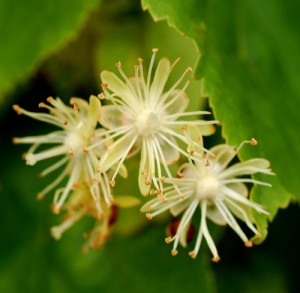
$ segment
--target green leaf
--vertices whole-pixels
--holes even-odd
[[[36,68],[38,64],[50,54],[57,50],[73,38],[75,38],[76,34],[86,17],[88,12],[98,4],[100,0],[90,0],[86,1],[80,0],[69,1],[63,0],[43,1],[34,0],[24,1],[16,1],[2,0],[0,3],[0,33],[1,37],[0,56],[0,99],[2,99],[4,94],[13,89],[17,82],[23,79]]]
[[[299,147],[300,137],[297,133],[297,128],[300,123],[300,116],[298,112],[300,107],[299,61],[300,43],[298,35],[300,3],[294,1],[270,0],[261,2],[257,0],[251,1],[234,0],[228,1],[168,1],[167,3],[156,0],[142,0],[143,8],[149,10],[155,20],[167,19],[170,25],[178,28],[181,32],[195,40],[201,53],[201,58],[197,66],[196,77],[205,76],[206,90],[216,117],[221,121],[223,135],[227,143],[237,146],[243,140],[255,137],[259,143],[256,147],[245,146],[240,154],[242,159],[257,157],[262,157],[271,161],[271,165],[277,176],[273,178],[264,176],[263,180],[273,183],[272,189],[262,188],[257,189],[252,194],[253,199],[262,203],[270,213],[270,220],[274,217],[278,209],[286,207],[291,199],[295,197],[300,198],[300,186],[298,177],[300,156]],[[266,234],[267,218],[263,216],[256,216],[260,226]]]

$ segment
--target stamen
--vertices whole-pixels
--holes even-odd
[[[81,170],[78,166],[74,167],[73,168],[71,175],[65,188],[64,188],[62,193],[60,197],[59,194],[61,192],[58,192],[54,197],[54,212],[59,211],[66,199],[70,192],[72,188],[73,183],[79,178],[79,175]]]
[[[133,129],[132,125],[126,125],[114,129],[105,131],[102,135],[107,137],[101,139],[100,141],[88,146],[88,150],[94,149],[100,145],[104,145],[106,143],[111,141],[116,137],[118,137],[129,132]],[[104,160],[103,158],[105,155],[101,157],[101,160],[105,161]],[[107,153],[105,153],[106,155],[107,157]],[[118,141],[114,142],[117,143],[117,142]],[[112,133],[114,134],[111,134]]]
[[[236,150],[236,154],[240,152],[241,148],[246,144],[250,144],[254,146],[256,146],[258,143],[256,139],[254,138],[250,139],[252,140],[245,140],[241,142],[241,143]]]
[[[149,67],[147,77],[147,84],[146,82],[147,91],[149,94],[150,88],[150,84],[152,72],[153,67],[155,59],[156,54],[158,50],[157,48],[153,48],[152,50],[152,54],[153,53],[151,58]]]
[[[211,162],[210,164],[209,160],[206,160],[205,165],[206,167],[211,166]]]
[[[28,111],[22,108],[17,105],[13,105],[13,108],[19,115],[23,114],[34,119],[44,122],[60,127],[62,126],[62,119],[59,118],[53,115],[52,115],[45,113],[37,113]]]
[[[96,96],[100,99],[98,100],[102,100],[105,99],[105,95],[102,91],[102,93],[98,94],[98,96]]]
[[[48,103],[49,102],[51,104],[55,103],[54,102],[54,101],[53,97],[50,96],[46,99]]]
[[[190,82],[189,80],[188,80],[183,87],[183,88],[178,91],[176,95],[175,95],[166,103],[165,103],[166,101],[170,96],[173,91],[175,91],[175,87],[179,84],[176,83],[171,89],[169,89],[167,93],[164,93],[164,94],[160,100],[158,105],[156,106],[162,110],[160,111],[167,111],[165,110],[173,104],[176,103],[178,99],[184,95],[186,96],[185,91],[187,88]],[[186,73],[185,71],[184,74],[178,83],[182,80]]]
[[[167,202],[163,202],[158,200],[155,204],[152,205],[152,207],[154,210],[157,206],[162,205],[162,207],[154,212],[146,214],[147,219],[151,220],[153,218],[159,214],[160,214],[165,211],[169,210],[171,207],[176,205],[180,201],[177,197],[177,201],[172,201],[171,202],[170,197]]]
[[[244,204],[253,208],[260,213],[262,213],[267,215],[270,214],[266,211],[259,205],[255,203],[250,201],[246,198],[241,196],[236,192],[229,188],[225,186],[223,186],[222,189],[223,189],[222,191],[229,197],[238,202],[244,203]]]
[[[187,116],[193,116],[208,115],[212,113],[208,111],[191,111],[189,112],[177,113],[168,115],[168,118],[175,118]],[[183,125],[182,127],[182,131],[186,130],[186,129]]]
[[[172,240],[172,237],[167,237],[166,239],[165,237],[165,241],[168,245]]]
[[[191,156],[191,155],[183,150],[177,145],[175,144],[171,141],[164,135],[161,133],[158,134],[160,138],[161,138],[165,141],[171,146],[173,147],[181,153],[188,158]],[[193,157],[193,161],[194,160],[201,163],[203,162],[195,157]],[[175,135],[173,136],[177,136],[177,135],[174,131]],[[170,132],[168,131],[166,131],[166,132]],[[171,132],[171,129],[170,131]]]
[[[98,175],[99,177],[100,186],[102,187],[102,193],[104,197],[104,199],[107,205],[110,205],[113,200],[113,197],[112,197],[110,188],[109,183],[110,185],[107,173],[102,173]]]
[[[103,82],[102,81],[101,86],[104,91],[108,89],[109,87],[107,82]]]
[[[14,105],[12,106],[13,110],[15,110],[16,111],[18,115],[20,115],[24,114],[24,109],[23,109],[18,105]]]
[[[15,144],[20,144],[20,142],[19,138],[15,137],[12,139],[12,143]]]
[[[252,137],[250,144],[254,146],[258,144],[257,140],[253,138]]]
[[[194,213],[199,204],[198,200],[193,200],[187,209],[184,213],[181,219],[175,236],[175,240],[173,245],[173,249],[176,249],[177,246],[179,241],[180,236],[183,232],[188,224],[189,224]],[[180,199],[179,200],[180,202]]]
[[[201,229],[208,245],[213,255],[214,256],[212,260],[214,261],[219,260],[218,252],[214,242],[208,230],[206,220],[207,202],[206,200],[203,200],[201,204]]]
[[[169,178],[173,177],[169,169],[167,164],[162,150],[158,140],[157,137],[154,137],[154,142],[156,146],[157,151],[160,158],[160,162],[161,162]],[[175,183],[173,185],[178,194],[181,194],[181,192]],[[165,182],[165,178],[164,176],[164,180]]]
[[[36,198],[38,199],[36,200],[42,200],[44,198],[44,194],[40,192],[38,193]]]
[[[121,166],[128,155],[133,146],[136,142],[137,138],[137,136],[133,136],[135,137],[132,137],[132,141],[131,142],[127,148],[119,159],[119,162],[113,175],[111,181],[114,181],[115,178],[119,172],[119,171],[121,167]],[[129,136],[132,134],[130,133],[127,135]],[[121,139],[120,140],[121,142]]]
[[[140,85],[141,80],[140,79],[138,75],[139,71],[139,67],[141,67],[137,65],[134,67],[135,73],[135,82],[137,90],[137,96],[142,106],[143,102],[143,98]],[[141,77],[142,79],[144,78],[142,77]]]
[[[147,140],[149,144],[151,143],[152,144],[148,146],[148,150],[150,150],[150,148],[153,150],[157,169],[157,174],[159,178],[162,178],[162,172],[160,164],[161,163],[160,161],[159,152],[158,148],[160,148],[160,145],[156,143],[155,137],[152,139]],[[159,189],[163,194],[163,189],[162,182],[164,182],[159,179],[158,186],[159,184]],[[155,182],[156,182],[156,178],[153,178]],[[155,170],[154,171],[155,173]]]
[[[172,251],[171,249],[171,252],[172,256],[176,256],[178,253],[178,251],[173,249]]]
[[[62,223],[61,225],[52,227],[51,229],[51,233],[53,237],[57,240],[61,238],[62,234],[68,229],[75,223],[83,217],[86,212],[87,211],[83,208],[82,208],[77,212],[75,213]]]
[[[119,60],[116,64],[116,66],[120,69],[122,69],[122,65],[120,61]]]
[[[227,202],[240,212],[243,216],[243,218],[247,226],[257,235],[259,234],[257,230],[251,222],[249,218],[243,208],[242,208],[233,201],[232,200],[227,198],[226,201]]]
[[[247,241],[244,243],[246,247],[251,248],[249,247],[253,247],[253,242],[251,241]]]
[[[229,210],[224,203],[216,201],[215,200],[215,204],[220,212],[224,219],[228,224],[238,235],[245,243],[249,240],[248,239],[244,232],[242,230],[233,216]]]
[[[217,263],[221,260],[219,256],[215,256],[212,258],[212,262],[213,262]]]
[[[38,107],[41,108],[45,108],[46,106],[47,105],[43,102],[42,102],[38,104]]]

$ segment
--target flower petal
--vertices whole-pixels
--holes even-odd
[[[125,116],[113,105],[109,105],[105,106],[102,106],[101,108],[99,120],[102,126],[108,129],[114,129],[124,125],[124,120],[123,116]]]
[[[236,154],[235,149],[232,147],[225,144],[220,144],[210,149],[210,150],[215,156],[215,161],[218,163],[220,171],[221,171],[227,167],[227,166],[235,156]]]
[[[210,220],[218,225],[226,225],[226,222],[221,214],[215,205],[212,205],[207,207],[206,215]]]
[[[167,98],[164,94],[162,98],[165,98],[164,105],[168,105],[164,110],[166,111],[168,115],[180,113],[184,112],[187,107],[189,103],[189,99],[185,92],[183,92],[179,90],[173,90],[172,92],[168,94],[168,96]]]
[[[128,148],[134,139],[134,134],[130,134],[125,136],[116,141],[111,145],[108,147],[106,152],[101,158],[99,164],[101,168],[101,171],[104,172],[111,168],[114,164],[118,162],[123,156],[128,155]]]
[[[113,203],[113,204],[118,206],[119,207],[124,208],[128,208],[140,205],[141,203],[141,201],[137,198],[133,196],[127,196],[123,195],[125,196],[114,196]]]
[[[153,204],[154,204],[158,201],[157,198],[154,198],[150,200],[143,205],[140,209],[141,212],[148,212],[152,211],[152,208],[151,208]]]
[[[149,184],[144,183],[146,182],[145,175],[144,177],[141,171],[139,172],[138,181],[139,189],[141,193],[143,196],[147,196],[149,194],[151,187],[151,185]]]
[[[203,141],[202,134],[199,128],[195,125],[188,125],[187,128],[187,133],[188,135],[186,136],[188,141],[188,152],[193,152],[196,150],[199,155],[202,155],[204,152],[203,145]]]
[[[184,247],[187,247],[187,242],[188,234],[191,224],[191,220],[188,224],[187,222],[186,224],[183,228],[179,236],[179,240],[180,244]]]
[[[180,153],[179,152],[176,148],[171,145],[167,144],[168,143],[164,141],[160,143],[160,146],[165,160],[167,165],[173,164],[174,163],[178,161],[180,157]],[[178,145],[176,141],[173,136],[167,135],[166,136],[173,144],[177,146]]]
[[[150,100],[158,99],[160,98],[170,73],[170,62],[167,58],[162,58],[158,63],[154,78],[151,85],[149,94],[150,96]]]
[[[118,173],[120,176],[126,179],[128,176],[128,172],[126,167],[123,163],[119,168]],[[112,170],[116,170],[118,165],[118,163],[115,163],[111,168]]]
[[[203,136],[209,136],[215,133],[216,131],[216,127],[215,129],[214,125],[208,124],[206,125],[199,125],[198,127],[200,131]]]
[[[127,159],[132,157],[136,155],[141,149],[142,143],[142,139],[138,138],[137,139],[135,143],[129,153],[127,157]]]
[[[100,75],[102,82],[106,82],[108,86],[109,89],[114,92],[117,96],[121,95],[123,98],[124,94],[126,96],[131,94],[131,92],[127,85],[117,76],[113,73],[109,71],[102,71]]]
[[[231,183],[226,185],[231,189],[235,190],[238,193],[245,197],[248,197],[249,192],[248,189],[244,183],[238,182],[234,182],[236,183]]]
[[[175,217],[179,215],[181,213],[190,205],[190,201],[188,200],[186,200],[182,199],[184,200],[180,201],[176,204],[170,208],[170,210],[171,214]]]
[[[220,178],[241,176],[244,175],[249,175],[257,173],[262,173],[272,175],[273,173],[268,168],[270,165],[269,161],[264,159],[256,158],[257,159],[253,159],[238,163],[230,167],[226,170],[220,174]]]
[[[79,107],[80,111],[80,115],[83,117],[87,117],[90,107],[89,103],[85,100],[81,98],[76,97],[72,97],[70,100],[70,104],[74,106],[75,105],[77,105]],[[59,108],[61,108],[65,110],[64,113],[68,112],[68,108],[70,107],[66,107],[62,101],[58,98],[52,101],[52,105],[53,103],[54,102],[57,106],[56,105],[57,109],[59,104]],[[57,111],[56,114],[59,114]],[[62,114],[61,112],[59,116]]]
[[[89,101],[90,101],[89,108],[87,116],[89,128],[94,129],[96,126],[98,122],[100,114],[101,104],[99,99],[95,96],[91,95]]]

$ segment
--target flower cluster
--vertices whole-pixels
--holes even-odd
[[[70,99],[71,107],[66,105],[58,98],[48,98],[49,104],[40,103],[38,107],[47,109],[49,113],[38,113],[25,110],[17,105],[12,106],[16,112],[53,125],[60,129],[48,134],[14,139],[14,143],[32,144],[25,156],[27,165],[34,165],[39,161],[55,157],[60,158],[40,174],[43,177],[52,172],[60,170],[59,176],[38,194],[38,199],[42,198],[48,193],[54,190],[53,212],[59,214],[62,210],[65,214],[64,221],[51,229],[52,236],[58,240],[64,232],[84,216],[88,215],[96,219],[95,227],[90,233],[85,250],[89,247],[96,248],[102,246],[111,233],[111,229],[117,215],[117,207],[135,206],[138,202],[129,197],[112,196],[112,190],[118,180],[117,175],[127,179],[126,160],[133,156],[139,156],[138,176],[137,181],[141,194],[155,196],[142,207],[141,211],[150,219],[163,212],[168,210],[175,216],[183,214],[175,233],[166,239],[166,243],[173,242],[172,255],[176,255],[178,243],[186,246],[191,220],[198,206],[201,212],[201,220],[194,250],[189,254],[194,258],[198,253],[203,235],[207,242],[215,261],[219,260],[218,252],[207,227],[206,218],[220,225],[227,224],[237,233],[247,246],[253,245],[240,227],[235,217],[242,219],[258,238],[260,233],[255,226],[251,210],[266,213],[264,209],[248,199],[248,190],[245,183],[269,185],[249,177],[256,173],[272,174],[269,168],[269,162],[263,159],[257,159],[231,164],[232,159],[236,156],[241,146],[237,150],[227,145],[220,145],[207,150],[203,144],[203,136],[213,134],[218,120],[203,120],[203,116],[211,113],[197,110],[186,112],[189,99],[185,91],[189,83],[186,77],[193,69],[187,68],[174,84],[170,85],[169,78],[178,60],[171,64],[165,57],[159,61],[155,70],[155,61],[157,49],[153,49],[149,69],[145,73],[142,59],[138,57],[138,64],[134,66],[134,77],[126,77],[120,62],[116,63],[120,76],[106,70],[101,73],[101,85],[103,92],[97,96],[91,96],[89,102],[79,98]],[[175,165],[182,157],[186,162],[180,167],[176,179],[172,173],[171,165]],[[48,149],[37,150],[44,144],[51,145]],[[101,101],[108,101],[106,105],[101,105]],[[253,145],[257,142],[253,139],[249,142]]]
[[[64,104],[59,98],[55,99],[50,96],[47,100],[50,105],[43,103],[39,103],[39,108],[46,108],[50,113],[38,113],[26,111],[17,105],[12,106],[18,114],[23,114],[37,120],[52,124],[60,129],[45,135],[33,136],[13,139],[13,143],[33,144],[25,154],[26,164],[33,166],[39,161],[55,157],[60,157],[56,162],[40,173],[41,178],[57,170],[63,169],[56,179],[38,193],[37,198],[41,199],[48,193],[55,190],[52,208],[53,212],[57,214],[62,210],[69,210],[63,224],[52,229],[53,236],[58,239],[64,231],[84,215],[89,214],[99,220],[108,214],[108,209],[112,203],[111,189],[109,183],[109,173],[101,173],[101,176],[95,176],[95,166],[107,147],[108,143],[100,145],[91,152],[87,150],[88,146],[102,139],[105,135],[102,128],[96,129],[100,113],[101,107],[99,99],[92,95],[89,102],[79,98],[72,98],[70,101],[71,107]],[[52,146],[49,148],[38,152],[38,148],[43,144],[47,144]],[[64,182],[65,178],[67,178],[66,186],[60,187]]]
[[[153,53],[148,72],[144,78],[143,60],[139,57],[138,64],[134,67],[135,73],[134,78],[129,78],[124,74],[120,61],[116,64],[122,79],[111,72],[103,71],[101,75],[103,92],[99,98],[110,100],[112,104],[102,107],[100,118],[100,123],[110,131],[107,139],[116,140],[108,148],[107,152],[101,157],[98,168],[100,172],[105,171],[117,162],[118,166],[112,178],[112,182],[114,186],[114,180],[119,168],[126,158],[140,152],[141,156],[138,181],[140,190],[143,195],[147,195],[150,190],[151,181],[158,192],[162,191],[163,171],[169,176],[171,175],[168,165],[177,162],[181,154],[188,156],[186,151],[178,146],[177,139],[188,146],[189,142],[179,130],[188,125],[196,125],[205,129],[205,134],[211,134],[215,131],[212,125],[218,121],[193,120],[195,121],[183,120],[178,121],[179,118],[195,115],[210,114],[204,111],[184,112],[189,102],[185,91],[190,81],[185,82],[182,88],[178,88],[187,73],[192,72],[189,67],[169,89],[164,90],[171,72],[178,60],[171,64],[169,59],[160,59],[152,81],[152,71],[157,49],[153,49]],[[95,144],[88,149],[98,146]]]
[[[151,219],[166,210],[170,210],[171,214],[175,216],[183,213],[175,235],[164,240],[168,243],[173,242],[172,256],[178,254],[177,247],[179,242],[186,247],[188,232],[192,218],[197,208],[201,210],[201,216],[198,234],[194,249],[188,254],[194,259],[198,254],[203,236],[206,240],[209,247],[213,255],[212,261],[218,262],[220,259],[216,246],[209,232],[207,225],[207,218],[219,225],[224,225],[228,224],[238,235],[244,242],[246,247],[251,247],[252,243],[245,234],[236,220],[234,216],[245,222],[249,229],[254,233],[256,237],[260,237],[260,233],[253,224],[254,219],[251,212],[251,208],[260,213],[268,213],[259,205],[248,200],[248,191],[246,183],[270,186],[270,184],[247,177],[242,177],[245,175],[251,175],[256,173],[273,174],[269,168],[269,162],[264,159],[254,159],[230,165],[231,162],[236,155],[243,144],[248,143],[255,145],[258,143],[253,139],[250,141],[244,141],[236,151],[233,147],[224,144],[218,145],[209,150],[215,155],[205,164],[190,160],[179,168],[177,178],[166,178],[165,182],[171,185],[165,189],[165,200],[161,201],[156,198],[151,200],[142,207],[142,211],[147,213],[147,218]],[[175,184],[180,190],[183,196],[178,196],[177,192],[174,188]],[[196,156],[200,156],[198,152]]]
[[[40,103],[38,107],[48,109],[50,113],[36,113],[27,111],[21,108],[17,105],[12,106],[18,114],[24,114],[37,120],[49,123],[62,129],[44,135],[13,139],[13,143],[33,144],[25,155],[27,165],[34,165],[39,161],[59,156],[63,156],[57,162],[49,167],[39,175],[43,177],[65,165],[63,170],[54,182],[50,184],[42,191],[38,195],[38,199],[42,199],[46,194],[56,188],[63,180],[66,176],[70,176],[65,187],[56,189],[53,204],[53,212],[58,214],[71,191],[80,183],[85,183],[89,188],[90,193],[96,203],[97,213],[97,217],[101,217],[103,209],[100,198],[101,194],[106,204],[111,204],[111,193],[107,174],[104,172],[98,181],[95,177],[95,165],[105,150],[105,145],[103,144],[94,149],[93,152],[88,151],[87,147],[94,142],[102,139],[103,133],[103,129],[96,129],[101,107],[100,101],[95,96],[91,96],[88,104],[84,99],[73,98],[69,101],[73,107],[66,106],[60,99],[54,99],[50,96],[47,101],[51,104]],[[41,144],[49,144],[54,146],[39,152],[36,151]]]

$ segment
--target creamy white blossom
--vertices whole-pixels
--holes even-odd
[[[97,217],[101,218],[103,211],[103,204],[111,205],[111,194],[108,175],[104,171],[96,180],[95,171],[97,163],[106,146],[102,144],[92,150],[88,150],[88,146],[103,139],[103,129],[96,129],[100,113],[101,107],[99,99],[92,95],[89,102],[79,98],[73,98],[69,101],[73,107],[67,106],[58,98],[49,97],[47,101],[51,104],[40,103],[38,107],[47,109],[51,113],[39,113],[27,111],[17,105],[12,106],[19,114],[23,114],[37,120],[52,124],[60,129],[44,135],[19,138],[14,138],[13,143],[32,144],[25,156],[27,165],[34,165],[39,161],[55,157],[59,157],[58,161],[50,166],[39,175],[43,177],[56,170],[63,169],[57,178],[47,186],[37,195],[40,200],[46,194],[55,189],[53,204],[53,212],[58,213],[66,201],[71,191],[79,185],[83,183],[88,187],[90,195],[93,199],[98,213]],[[49,148],[38,151],[39,146],[44,145],[50,145]],[[68,178],[65,186],[59,187],[65,178]]]
[[[103,93],[99,96],[108,100],[113,104],[104,106],[101,111],[100,122],[108,130],[106,139],[113,139],[114,143],[109,146],[106,153],[100,159],[98,171],[104,172],[114,164],[118,164],[115,173],[112,177],[111,184],[115,184],[114,180],[119,168],[125,159],[141,151],[141,156],[138,181],[141,193],[146,196],[149,192],[152,181],[158,193],[162,193],[164,174],[170,178],[171,174],[168,166],[178,160],[181,154],[187,156],[191,155],[186,150],[178,145],[177,141],[182,141],[187,147],[188,141],[182,130],[188,125],[196,125],[202,128],[202,135],[212,134],[214,130],[213,124],[218,121],[191,120],[177,120],[184,117],[207,114],[209,112],[201,111],[185,112],[189,100],[185,92],[190,81],[186,81],[180,89],[186,74],[192,71],[189,67],[173,85],[166,89],[166,85],[170,74],[178,60],[171,64],[169,60],[165,58],[160,60],[154,73],[154,66],[157,49],[153,49],[153,53],[147,74],[144,73],[143,60],[139,57],[138,64],[134,68],[135,73],[132,78],[128,78],[123,71],[120,61],[117,65],[121,78],[117,77],[113,72],[103,71],[101,74]],[[96,144],[88,149],[98,146]]]
[[[151,200],[143,206],[141,210],[146,213],[147,218],[151,219],[161,213],[168,210],[175,216],[183,213],[176,234],[172,237],[165,238],[167,243],[173,242],[172,256],[177,254],[177,247],[179,242],[186,247],[187,237],[187,233],[190,226],[193,215],[198,208],[201,212],[201,216],[198,233],[194,249],[189,253],[192,258],[196,257],[199,251],[203,235],[213,255],[213,261],[217,262],[220,258],[215,244],[209,232],[207,225],[207,218],[219,225],[229,225],[238,235],[248,247],[252,246],[252,242],[243,231],[235,218],[236,217],[245,222],[249,229],[258,237],[261,235],[255,226],[251,208],[260,213],[268,214],[261,206],[253,202],[248,199],[249,192],[245,184],[254,184],[270,186],[270,184],[250,178],[248,175],[252,175],[258,173],[269,174],[273,174],[269,168],[269,161],[259,158],[249,160],[232,164],[232,160],[245,142],[244,141],[236,151],[232,146],[224,144],[218,145],[209,150],[215,155],[205,163],[196,161],[191,161],[182,165],[178,172],[178,178],[166,178],[165,183],[173,184],[164,189],[165,200],[161,200],[157,198]],[[178,196],[178,192],[174,188],[174,184],[181,190],[181,196]],[[253,138],[249,143],[254,145],[257,143]],[[194,156],[197,151],[194,144],[195,151]]]

